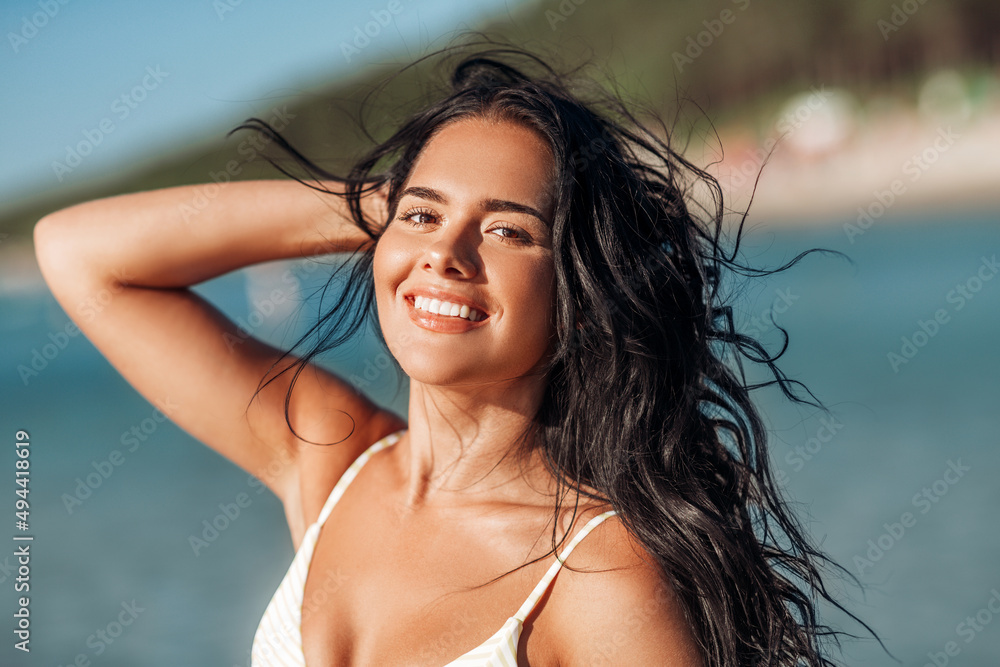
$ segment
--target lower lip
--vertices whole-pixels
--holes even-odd
[[[437,315],[425,310],[415,309],[412,296],[404,299],[407,305],[407,310],[410,320],[422,328],[441,333],[460,333],[472,330],[486,324],[489,318],[479,320],[475,322],[459,317]]]

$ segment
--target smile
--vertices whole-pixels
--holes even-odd
[[[480,312],[467,306],[422,296],[419,295],[414,297],[413,304],[416,309],[426,311],[437,315],[449,317],[459,317],[474,322],[484,318]]]
[[[458,304],[418,295],[404,299],[408,305],[408,315],[413,322],[422,328],[443,333],[460,333],[485,325],[489,316],[464,304]]]

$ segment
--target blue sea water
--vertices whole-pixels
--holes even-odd
[[[852,260],[815,254],[784,273],[756,282],[738,296],[738,320],[773,347],[781,342],[775,323],[789,331],[790,345],[780,364],[790,378],[804,382],[831,410],[830,416],[786,400],[772,387],[756,393],[770,428],[773,466],[809,532],[829,554],[863,582],[861,589],[844,576],[830,578],[832,592],[878,633],[901,664],[1000,665],[1000,391],[997,386],[1000,357],[994,348],[1000,328],[1000,279],[995,259],[1000,249],[1000,210],[885,217],[851,242],[840,220],[807,228],[756,226],[747,236],[745,259],[773,267],[814,246],[841,250]],[[0,549],[0,612],[5,617],[0,665],[70,665],[81,658],[99,666],[248,665],[251,640],[259,618],[293,556],[281,505],[243,472],[157,415],[82,336],[61,336],[69,319],[44,288],[0,293],[0,436],[0,502],[8,506],[7,547]],[[325,271],[277,263],[225,276],[197,290],[271,343],[291,343],[316,311],[315,298],[297,312],[290,300],[262,309],[259,302],[277,288],[289,296],[308,294]],[[13,650],[14,577],[14,437],[19,428],[31,435],[31,654]],[[381,349],[371,334],[326,361],[344,375],[378,374],[370,387],[375,399],[405,415],[406,389],[391,373],[370,370]],[[846,664],[897,664],[857,625],[825,606],[824,619],[863,638],[844,644]],[[190,540],[243,492],[250,500],[209,545],[196,549]],[[45,364],[36,374],[27,373],[37,350]],[[766,379],[759,369],[747,369],[752,379]]]

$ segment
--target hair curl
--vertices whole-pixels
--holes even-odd
[[[813,545],[786,504],[769,468],[764,424],[749,394],[756,387],[777,384],[788,399],[821,407],[811,392],[776,367],[789,339],[772,355],[755,339],[736,330],[732,312],[719,293],[726,272],[746,277],[769,275],[794,265],[813,248],[774,270],[756,269],[736,261],[746,213],[742,216],[731,251],[725,252],[723,192],[715,179],[673,150],[665,127],[659,134],[644,126],[617,97],[604,93],[585,103],[579,98],[580,83],[555,71],[542,58],[520,49],[488,41],[475,44],[473,54],[450,48],[422,59],[460,53],[447,89],[359,160],[345,178],[325,171],[300,153],[266,122],[254,117],[233,130],[252,129],[265,133],[314,179],[342,182],[354,223],[378,244],[381,221],[365,218],[360,199],[377,188],[387,186],[391,221],[404,183],[424,146],[444,125],[464,118],[483,117],[520,122],[545,136],[556,160],[555,211],[552,223],[558,343],[545,368],[547,387],[535,419],[532,441],[560,486],[613,506],[625,526],[660,564],[663,578],[677,592],[707,665],[831,665],[823,640],[838,642],[839,633],[818,622],[815,604],[820,597],[847,612],[826,590],[820,569],[830,565],[849,575]],[[357,252],[343,293],[295,347],[315,335],[318,341],[297,360],[295,378],[311,360],[349,339],[365,323],[376,319],[371,252]],[[747,384],[741,359],[767,366],[775,379],[761,384]],[[708,189],[710,205],[697,204],[695,187]],[[314,189],[330,192],[296,177],[267,156],[276,169]]]

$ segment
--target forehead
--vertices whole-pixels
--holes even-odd
[[[436,133],[423,149],[410,175],[407,185],[433,187],[452,197],[487,198],[505,199],[543,208],[551,201],[554,164],[551,150],[543,137],[536,131],[518,123],[471,118],[450,123]]]

